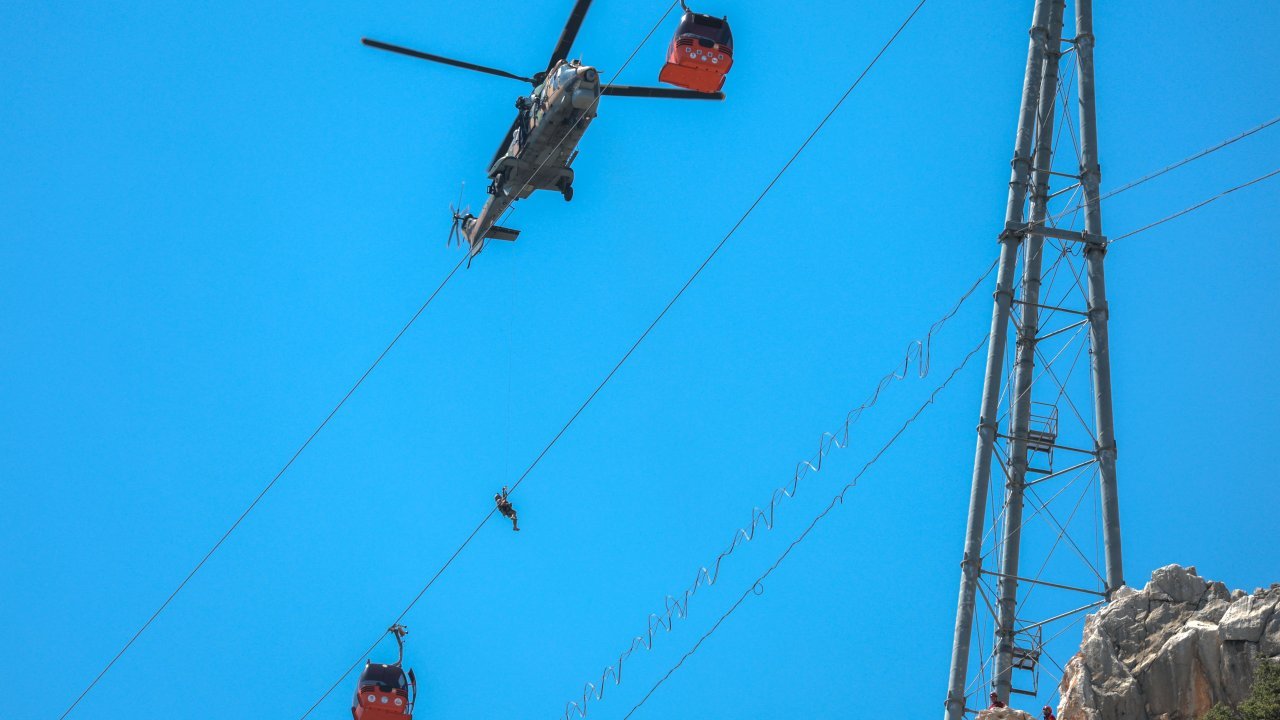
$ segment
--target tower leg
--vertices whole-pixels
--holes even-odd
[[[1094,400],[1106,574],[1107,596],[1124,584],[1116,476],[1116,447],[1113,418],[1108,331],[1108,308],[1105,289],[1104,261],[1106,248],[1103,242],[1099,192],[1100,176],[1097,147],[1097,129],[1095,109],[1092,0],[1076,0],[1076,48],[1079,66],[1078,81],[1080,139],[1081,145],[1081,183],[1085,201],[1085,233],[1094,241],[1086,245],[1086,259],[1091,370]]]
[[[965,692],[975,604],[981,568],[981,545],[994,444],[996,440],[999,396],[1017,257],[1021,236],[1006,230],[1000,237],[1000,255],[987,360],[969,507],[945,713],[946,720],[961,720],[965,710]],[[1006,213],[1006,228],[1021,225],[1031,170],[1031,155],[1052,0],[1036,0],[1024,82]]]
[[[1042,254],[1046,235],[1083,242],[1087,281],[1087,322],[1095,420],[1093,441],[1101,492],[1100,508],[1106,557],[1105,591],[1108,597],[1123,583],[1118,504],[1116,494],[1116,453],[1112,405],[1104,266],[1106,247],[1101,225],[1093,65],[1092,0],[1075,0],[1080,142],[1079,184],[1084,198],[1085,227],[1081,233],[1045,228],[1052,170],[1053,135],[1065,0],[1036,0],[1022,96],[1004,230],[1000,238],[1000,258],[972,482],[945,713],[946,720],[962,720],[968,708],[966,694],[977,594],[982,590],[984,530],[999,534],[1000,564],[998,597],[993,608],[997,627],[991,677],[996,696],[1008,702],[1015,662],[1024,497],[1029,474],[1041,474],[1046,481],[1056,473],[1029,468],[1033,386],[1037,368]],[[1002,531],[999,518],[985,519],[985,507],[991,495],[990,478],[997,437],[1007,437],[1008,466]],[[1008,389],[1011,415],[1007,436],[998,434],[997,422],[1008,330],[1014,303],[1020,307],[1012,381]],[[1013,293],[1020,246],[1024,251],[1020,299]],[[1034,626],[1061,619],[1077,611],[1059,614]],[[1029,195],[1029,222],[1022,222]],[[1080,312],[1051,306],[1051,311]]]
[[[1008,702],[1012,686],[1012,667],[1016,631],[1015,627],[1025,488],[1028,463],[1028,444],[1039,318],[1041,274],[1044,241],[1042,236],[1032,233],[1027,237],[1024,254],[1020,314],[1021,320],[1017,328],[1013,406],[1011,415],[1008,472],[1004,505],[1005,510],[1003,551],[1000,569],[998,612],[993,673],[994,689],[1003,701]],[[1053,144],[1064,0],[1053,0],[1050,14],[1037,118],[1036,146],[1033,158],[1030,222],[1034,228],[1044,222],[1047,212]]]

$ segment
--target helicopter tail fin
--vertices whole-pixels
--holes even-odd
[[[508,241],[515,241],[520,233],[519,230],[494,225],[485,234],[485,239],[490,239]]]

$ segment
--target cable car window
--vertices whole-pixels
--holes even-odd
[[[360,678],[358,685],[362,687],[369,685],[377,685],[381,691],[390,691],[396,689],[406,689],[407,681],[404,673],[399,667],[369,664],[365,669]]]
[[[677,30],[677,34],[689,34],[706,38],[723,45],[732,45],[731,33],[727,24],[722,19],[711,16],[692,13],[686,13],[682,18]]]

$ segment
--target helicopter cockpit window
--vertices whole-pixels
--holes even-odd
[[[397,689],[407,689],[407,679],[402,669],[393,665],[387,665],[369,664],[361,675],[358,685],[362,687],[375,684],[380,690],[387,692]]]

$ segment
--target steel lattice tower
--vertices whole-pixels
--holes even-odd
[[[987,704],[987,687],[1007,703],[1012,693],[1040,697],[1039,676],[1047,660],[1062,668],[1047,650],[1049,645],[1123,584],[1116,478],[1104,266],[1106,243],[1101,224],[1094,86],[1091,0],[1075,0],[1074,38],[1063,39],[1065,0],[1035,0],[1004,226],[999,236],[998,272],[979,424],[946,705],[945,720],[956,720]],[[1105,562],[1094,562],[1069,530],[1080,526],[1087,497],[1094,498],[1094,555],[1103,551]],[[1069,143],[1075,152],[1069,168],[1054,164],[1057,146]],[[1079,125],[1071,123],[1069,76],[1074,73]],[[1086,346],[1090,370],[1087,380],[1073,372]],[[990,484],[993,466],[1004,481],[1002,498]],[[1051,193],[1051,179],[1067,185]],[[1011,327],[1016,337],[1012,349],[1007,342]],[[1082,214],[1084,228],[1072,229]],[[1045,631],[1058,633],[1045,641]]]

